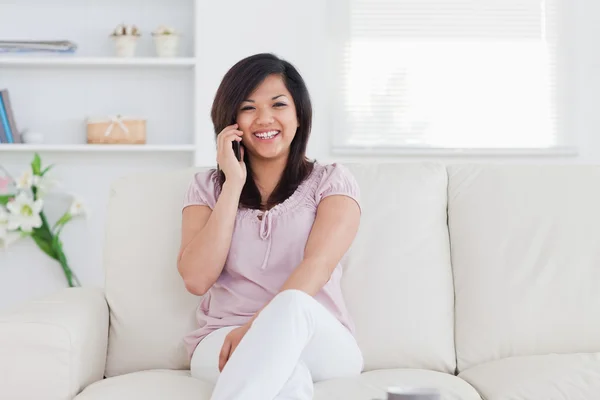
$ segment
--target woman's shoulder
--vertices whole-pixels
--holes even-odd
[[[314,167],[314,171],[322,178],[328,176],[348,176],[352,177],[353,175],[350,169],[344,163],[338,162],[321,163],[321,162],[316,161],[313,163]]]
[[[184,197],[184,207],[190,205],[206,205],[214,209],[219,192],[218,170],[213,168],[195,172],[190,181]]]
[[[350,196],[358,201],[360,197],[360,188],[353,174],[349,168],[342,163],[338,162],[323,164],[315,162],[314,167],[315,169],[313,175],[316,180],[316,187],[315,196],[318,203],[324,198],[331,195],[337,194]]]
[[[203,185],[211,187],[218,183],[218,170],[215,168],[208,168],[210,169],[205,169],[197,171],[193,175],[193,180]]]
[[[314,164],[313,177],[319,181],[319,186],[327,184],[334,184],[343,182],[348,183],[357,184],[354,176],[350,169],[344,164],[339,162],[321,163],[315,161]]]

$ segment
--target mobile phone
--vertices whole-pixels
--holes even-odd
[[[241,153],[240,149],[241,145],[240,142],[236,141],[233,141],[232,144],[233,150],[236,157],[238,161],[241,161]]]
[[[237,141],[233,141],[232,144],[233,150],[236,157],[238,161],[241,161],[241,153],[240,149],[241,143]],[[232,124],[236,124],[236,118],[234,117],[231,123]]]

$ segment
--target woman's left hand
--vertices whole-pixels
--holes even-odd
[[[225,338],[219,357],[219,370],[221,373],[226,363],[231,356],[250,327],[250,324],[246,324],[236,328],[229,332]]]

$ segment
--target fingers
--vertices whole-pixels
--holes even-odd
[[[231,149],[231,145],[234,141],[241,142],[243,133],[242,131],[234,130],[223,132],[220,136],[218,142],[218,150],[225,151],[230,151],[227,149]]]
[[[230,142],[236,139],[237,138],[241,139],[241,137],[243,134],[243,132],[239,130],[234,130],[226,132],[225,132],[221,134],[220,139],[223,141],[230,141]]]
[[[240,141],[243,139],[235,133],[233,134],[226,135],[222,138],[220,138],[219,147],[225,149],[227,149],[231,147],[231,143],[235,141]]]
[[[237,137],[239,137],[243,135],[243,131],[237,129],[238,125],[234,124],[223,129],[219,135],[220,140],[224,141],[225,140],[229,140],[231,143]]]
[[[219,355],[219,370],[221,373],[229,357],[231,346],[231,339],[227,336],[225,339]]]

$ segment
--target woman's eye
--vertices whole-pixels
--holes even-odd
[[[245,111],[252,110],[255,108],[251,106],[246,106],[242,108],[241,107],[241,111]],[[274,104],[274,107],[281,107],[288,106],[286,105],[288,104],[279,102]]]

